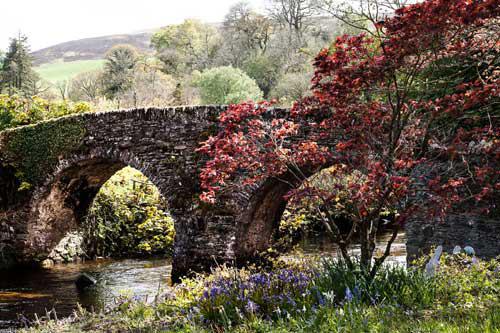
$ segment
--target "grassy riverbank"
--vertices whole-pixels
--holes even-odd
[[[117,300],[116,307],[97,314],[79,310],[71,318],[43,322],[23,332],[35,333],[48,332],[271,332],[469,332],[500,332],[500,265],[498,261],[480,262],[461,254],[442,258],[436,274],[431,277],[424,273],[423,269],[406,270],[401,268],[385,267],[372,282],[363,276],[359,270],[349,270],[341,263],[329,259],[318,265],[300,264],[280,265],[270,270],[253,269],[243,270],[220,268],[211,275],[185,281],[150,304],[126,298]]]

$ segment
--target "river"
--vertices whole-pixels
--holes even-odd
[[[19,324],[19,319],[24,316],[30,320],[34,319],[36,314],[40,316],[45,316],[46,312],[53,310],[59,319],[68,316],[76,309],[78,304],[89,310],[96,310],[113,305],[117,297],[122,295],[136,297],[146,300],[153,300],[158,293],[168,288],[170,282],[171,262],[164,259],[127,259],[123,260],[105,260],[91,261],[75,264],[57,265],[48,269],[22,268],[6,270],[0,270],[0,329],[12,327]],[[323,237],[312,235],[299,244],[300,257],[325,257],[335,252],[335,247]],[[402,232],[393,244],[392,256],[387,260],[391,263],[404,264],[406,256],[404,236]],[[82,272],[88,273],[98,279],[97,287],[88,289],[84,292],[79,292],[74,282]],[[378,241],[382,246],[388,239],[390,235],[385,234],[379,237]],[[297,256],[293,253],[284,255],[285,259],[293,259]],[[355,254],[359,251],[359,245],[354,245],[352,250]]]
[[[78,303],[88,310],[99,309],[113,304],[117,297],[123,295],[153,299],[160,289],[168,288],[171,265],[168,260],[150,259],[139,260],[128,259],[124,260],[105,260],[91,261],[75,264],[57,265],[48,269],[23,268],[0,271],[0,328],[12,327],[23,315],[32,321],[36,314],[43,317],[47,311],[54,309],[56,315],[60,318],[70,315],[77,307]],[[89,273],[98,279],[97,287],[88,289],[82,293],[77,290],[75,281],[82,272]]]

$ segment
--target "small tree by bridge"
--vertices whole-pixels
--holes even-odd
[[[443,216],[459,205],[468,209],[481,208],[485,214],[496,208],[500,189],[498,108],[500,83],[498,27],[500,12],[497,1],[432,0],[398,9],[394,17],[377,23],[373,35],[342,36],[316,56],[311,96],[298,101],[289,112],[272,112],[270,103],[233,105],[220,116],[220,132],[203,143],[200,150],[211,157],[201,175],[202,184],[206,191],[201,199],[211,202],[215,201],[218,193],[245,185],[258,184],[269,178],[276,178],[290,185],[287,197],[293,203],[307,198],[315,202],[329,235],[339,247],[344,260],[352,267],[352,259],[347,250],[355,235],[359,235],[361,246],[360,262],[365,273],[374,276],[388,255],[397,233],[396,228],[382,255],[373,260],[381,214],[389,212],[394,215],[396,226],[402,226],[411,216],[432,219]],[[338,181],[326,189],[309,180],[310,175],[327,166],[335,166],[329,171]],[[350,231],[342,234],[331,212],[340,208],[347,212],[352,223]]]

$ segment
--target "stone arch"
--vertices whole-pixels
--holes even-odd
[[[82,220],[86,215],[95,197],[102,185],[118,171],[127,165],[121,161],[99,157],[90,157],[84,158],[81,156],[61,162],[57,169],[57,172],[50,176],[40,188],[34,194],[31,200],[30,218],[27,225],[24,258],[28,260],[32,259],[38,261],[45,259],[52,249],[68,232],[77,230]]]
[[[243,265],[263,252],[272,246],[276,236],[283,213],[285,210],[287,202],[284,197],[291,188],[289,184],[276,179],[269,179],[260,185],[252,188],[247,196],[244,204],[247,208],[237,217],[236,246],[236,260],[239,265]]]
[[[40,262],[49,254],[51,250],[68,232],[77,230],[101,187],[118,171],[128,166],[138,170],[154,184],[172,209],[172,217],[175,222],[177,217],[185,213],[185,201],[181,200],[186,194],[177,190],[175,195],[169,195],[170,189],[177,187],[171,182],[179,182],[179,177],[174,177],[170,179],[161,178],[157,176],[160,172],[157,167],[137,156],[130,150],[114,150],[107,147],[97,147],[84,154],[77,154],[68,158],[61,160],[44,182],[33,194],[30,201],[30,216],[27,222],[23,250],[23,260]],[[187,192],[193,191],[193,185],[183,180]],[[189,178],[195,175],[179,174],[180,178]],[[179,224],[175,223],[176,229]]]
[[[275,244],[276,243],[281,220],[288,203],[285,197],[290,190],[299,186],[302,182],[290,174],[285,174],[278,178],[270,178],[260,184],[250,187],[240,193],[239,207],[247,207],[238,214],[236,230],[236,260],[239,265],[243,265],[255,258]],[[327,163],[315,168],[305,168],[301,171],[305,178],[309,178],[320,173],[320,172],[333,166],[333,164]]]

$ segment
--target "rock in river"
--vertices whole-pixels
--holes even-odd
[[[97,280],[91,276],[86,273],[82,273],[75,282],[76,285],[79,290],[82,290],[91,286],[95,285],[97,282]]]

